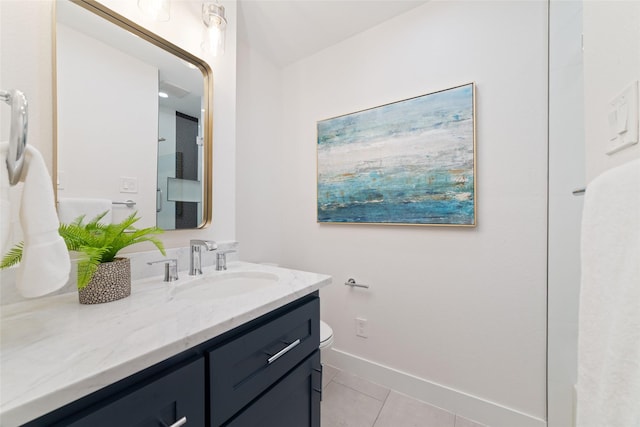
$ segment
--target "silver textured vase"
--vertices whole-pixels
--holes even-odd
[[[97,304],[115,301],[129,296],[131,292],[131,277],[130,260],[127,258],[116,258],[111,262],[103,263],[99,264],[97,271],[95,272],[87,286],[79,290],[79,302],[82,304]]]

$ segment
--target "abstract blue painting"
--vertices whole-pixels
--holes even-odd
[[[476,226],[475,157],[475,85],[472,83],[317,122],[317,217],[319,223],[355,223]]]

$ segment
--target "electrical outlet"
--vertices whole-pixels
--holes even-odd
[[[368,336],[368,332],[367,319],[361,318],[356,318],[356,335],[360,337],[367,338]]]

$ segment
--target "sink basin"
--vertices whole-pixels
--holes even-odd
[[[274,274],[266,272],[233,272],[229,273],[213,274],[207,276],[201,277],[177,287],[173,294],[174,298],[193,298],[198,299],[225,298],[244,294],[274,286],[278,284],[278,276]]]

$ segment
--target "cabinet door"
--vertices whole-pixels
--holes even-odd
[[[282,379],[273,387],[224,426],[227,427],[320,427],[320,404],[322,379],[321,375],[320,352],[316,351]]]
[[[91,407],[57,425],[73,427],[111,427],[115,426],[128,427],[143,427],[190,426],[199,427],[205,425],[205,379],[204,358],[200,358],[195,361],[141,384],[105,403]]]
[[[306,358],[319,348],[319,300],[316,298],[276,318],[271,320],[209,352],[209,358],[211,426],[218,427],[222,425]]]

